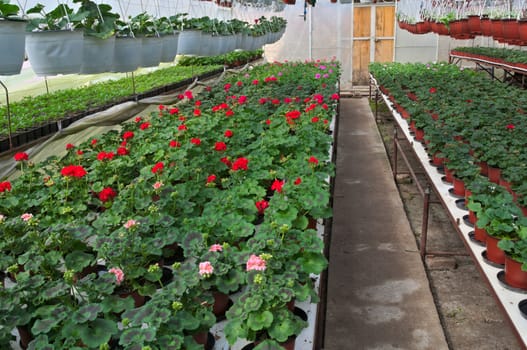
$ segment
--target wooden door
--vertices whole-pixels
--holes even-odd
[[[381,4],[361,5],[355,5],[353,11],[353,29],[352,62],[353,71],[352,76],[352,83],[355,85],[367,85],[369,80],[368,67],[370,62],[389,62],[393,61],[394,55],[395,29],[395,4]]]

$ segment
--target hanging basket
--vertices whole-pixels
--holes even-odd
[[[163,47],[161,57],[161,62],[173,62],[178,51],[179,33],[175,33],[172,35],[167,35],[163,37]]]
[[[138,68],[141,63],[141,57],[138,53],[142,51],[142,41],[140,38],[126,37],[117,37],[115,41],[115,46],[113,63],[111,71],[114,72],[130,72],[134,71]]]
[[[181,31],[179,36],[178,49],[178,55],[200,55],[201,38],[202,32],[198,30],[187,30],[185,31]]]
[[[115,46],[115,37],[111,37],[107,39],[102,39],[91,36],[84,36],[83,45],[83,61],[80,70],[80,74],[92,74],[108,72],[112,69]]]
[[[45,76],[61,74],[70,74],[79,73],[83,59],[83,33],[80,31],[73,31],[66,30],[62,31],[51,31],[31,32],[26,34],[26,49],[31,66],[34,72],[39,76]]]
[[[26,22],[22,20],[0,20],[0,47],[3,48],[0,52],[0,75],[15,75],[20,73],[23,64],[25,51],[25,32]]]
[[[161,61],[161,56],[163,48],[163,38],[159,37],[143,37],[142,39],[141,62],[140,67],[153,67],[158,66]]]

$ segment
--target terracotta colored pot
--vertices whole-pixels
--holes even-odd
[[[522,263],[514,260],[506,254],[505,261],[505,269],[504,267],[505,275],[505,280],[508,285],[512,287],[527,290],[527,272],[521,269]]]
[[[444,162],[445,158],[439,157],[436,155],[440,153],[438,152],[433,156],[432,161],[433,165],[438,166],[440,166],[444,164]]]
[[[496,40],[503,40],[503,24],[501,20],[502,19],[491,19],[491,23],[492,37]]]
[[[501,174],[501,170],[502,169],[489,166],[488,169],[488,176],[490,181],[497,184],[499,183],[499,181]]]
[[[425,34],[430,32],[430,23],[427,21],[423,21],[425,22],[418,22],[416,25],[417,33],[415,34]]]
[[[469,212],[468,219],[470,223],[475,224],[476,222],[476,217],[475,213],[471,210],[469,210]]]
[[[464,196],[465,194],[465,186],[463,181],[455,177],[453,179],[453,193],[459,196]]]
[[[424,130],[422,129],[416,128],[415,131],[415,140],[420,142],[424,140]]]
[[[520,39],[519,26],[519,22],[515,19],[503,19],[502,22],[503,33],[503,37],[504,39],[512,42],[516,41]]]
[[[527,20],[520,20],[519,22],[518,20],[518,25],[519,39],[524,42],[527,42]]]
[[[476,223],[474,227],[474,239],[480,242],[485,243],[486,243],[487,237],[488,235],[485,229],[479,228]]]
[[[486,251],[487,259],[492,262],[497,264],[502,265],[505,263],[505,255],[504,251],[500,249],[497,245],[500,240],[500,239],[495,237],[488,234],[487,233],[486,240]]]
[[[224,316],[226,312],[228,309],[230,300],[228,295],[224,293],[217,291],[213,291],[214,301],[213,312],[217,317],[220,316]]]
[[[453,183],[453,172],[450,170],[445,166],[444,168],[445,172],[445,181],[449,183]]]
[[[487,36],[492,36],[492,29],[491,20],[488,18],[482,18],[480,22],[480,24],[482,35]]]
[[[484,176],[488,176],[488,165],[485,161],[481,161],[479,164],[481,169],[480,174]]]
[[[481,20],[480,16],[474,15],[470,15],[472,16],[468,16],[468,23],[469,29],[471,34],[476,35],[480,35],[481,33]]]

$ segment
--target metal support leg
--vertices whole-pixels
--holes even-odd
[[[426,248],[428,228],[429,209],[430,199],[430,188],[431,187],[427,186],[424,192],[423,199],[423,209],[422,226],[420,244],[420,254],[423,261],[425,260],[426,254]]]
[[[394,155],[393,153],[394,164],[392,170],[394,180],[398,180],[395,178],[397,177],[398,159],[398,153],[397,134],[397,129],[395,126],[393,133],[393,149]]]
[[[378,89],[375,89],[375,118],[378,122],[378,118],[379,100],[379,93]]]
[[[0,80],[0,83],[4,89],[6,94],[7,117],[8,123],[8,133],[9,145],[9,149],[13,149],[12,138],[12,131],[11,118],[10,109],[9,94],[7,86]]]
[[[49,87],[48,83],[47,76],[44,77],[46,90],[47,94],[49,94]]]
[[[136,93],[135,79],[134,74],[135,73],[131,72],[132,84],[134,99],[136,103],[138,101],[138,97]]]

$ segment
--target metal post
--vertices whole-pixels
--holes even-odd
[[[398,158],[397,160],[398,150],[397,131],[397,127],[394,127],[393,136],[393,150],[394,154],[393,155],[394,163],[392,171],[394,179],[395,181],[397,176]]]
[[[420,244],[420,254],[423,261],[425,260],[426,254],[427,233],[428,229],[429,208],[430,200],[430,186],[428,185],[424,192],[423,199],[423,213],[422,226]]]
[[[134,74],[135,73],[131,72],[132,83],[134,99],[137,103],[138,99],[138,97],[136,93],[136,89],[135,82]]]
[[[377,88],[375,90],[375,117],[378,122],[378,116],[379,102],[379,92]]]
[[[12,142],[12,132],[11,119],[10,108],[9,95],[8,90],[5,84],[0,80],[0,83],[4,89],[6,94],[7,115],[8,123],[8,131],[9,147],[10,151],[13,147]]]
[[[44,77],[46,89],[47,94],[49,94],[49,88],[47,78],[47,76]]]

